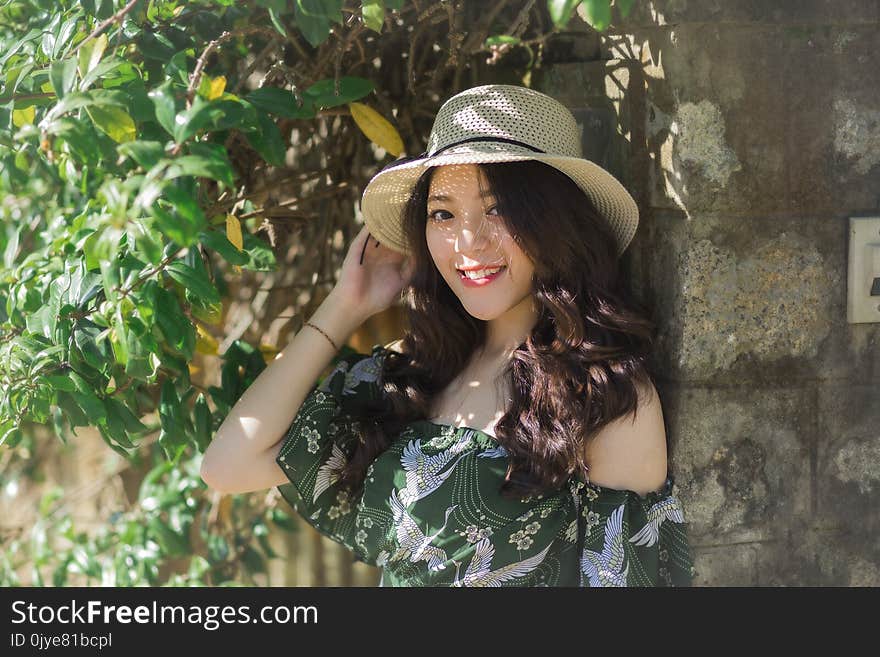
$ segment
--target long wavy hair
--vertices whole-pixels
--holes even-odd
[[[654,340],[655,325],[621,280],[615,239],[608,225],[585,194],[565,174],[538,161],[479,164],[496,199],[502,222],[535,267],[531,287],[540,313],[528,338],[518,346],[502,375],[510,385],[511,403],[495,427],[496,439],[509,453],[509,467],[499,492],[509,499],[558,490],[574,473],[586,473],[585,442],[608,423],[637,410],[639,398],[637,385],[654,381],[648,360]],[[406,295],[409,328],[401,344],[402,354],[388,349],[379,380],[384,398],[367,405],[360,416],[361,438],[339,478],[353,490],[361,490],[368,466],[410,422],[429,419],[433,400],[457,377],[486,339],[486,322],[470,315],[439,273],[427,247],[425,232],[429,186],[434,170],[432,166],[420,177],[405,208],[404,230],[416,268]]]

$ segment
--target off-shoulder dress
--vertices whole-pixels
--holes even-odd
[[[492,436],[480,430],[419,420],[408,425],[369,467],[362,491],[354,498],[338,481],[338,475],[359,438],[356,413],[361,404],[382,394],[379,379],[387,348],[376,344],[369,355],[357,352],[344,355],[324,380],[314,385],[285,433],[277,462],[290,481],[277,488],[286,501],[317,531],[351,550],[355,559],[382,569],[381,586],[690,586],[694,572],[684,515],[671,473],[660,490],[642,496],[633,491],[606,488],[574,475],[556,493],[508,500],[498,490],[506,472],[509,454]]]

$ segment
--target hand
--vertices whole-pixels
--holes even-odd
[[[398,298],[405,286],[409,285],[413,272],[413,263],[412,258],[380,244],[369,232],[365,225],[352,242],[343,263],[339,280],[331,293],[344,301],[347,307],[367,318],[386,309]],[[359,263],[363,251],[363,264]]]

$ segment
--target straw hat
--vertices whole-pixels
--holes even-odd
[[[428,167],[452,164],[502,162],[534,160],[546,163],[569,176],[589,198],[611,227],[617,239],[619,257],[625,250],[638,227],[638,210],[635,201],[622,184],[603,168],[583,157],[580,133],[575,118],[567,108],[552,97],[529,88],[514,85],[490,84],[467,89],[448,99],[438,111],[425,152],[396,160],[385,167],[372,178],[364,189],[360,207],[369,232],[381,243],[398,252],[408,253],[403,233],[402,219],[404,208],[417,180]]]

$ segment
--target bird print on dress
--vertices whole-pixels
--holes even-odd
[[[353,392],[361,382],[375,383],[382,371],[382,358],[366,358],[355,363],[346,374],[345,381],[344,392],[349,391]]]
[[[492,448],[488,448],[478,453],[478,457],[483,458],[501,458],[509,456],[509,452],[501,445]]]
[[[405,487],[399,491],[400,501],[403,505],[408,507],[414,502],[427,496],[439,487],[452,473],[459,460],[469,453],[465,449],[471,441],[471,432],[465,432],[459,440],[447,449],[431,457],[422,452],[421,439],[410,440],[404,449],[401,458],[401,464],[405,472],[406,482]],[[443,470],[451,461],[452,465],[447,470]]]
[[[338,481],[342,471],[347,463],[346,455],[336,443],[331,442],[332,450],[331,455],[326,462],[319,467],[316,477],[313,493],[313,502],[317,500],[320,495]]]
[[[671,495],[651,506],[647,513],[648,523],[628,540],[639,546],[652,546],[659,540],[660,527],[664,520],[669,520],[678,523],[685,523],[682,507],[677,497]]]
[[[495,548],[487,537],[475,543],[475,551],[463,578],[459,579],[460,562],[454,561],[456,568],[455,578],[451,586],[456,587],[500,587],[501,583],[524,576],[536,568],[544,559],[553,543],[551,543],[539,553],[521,561],[508,564],[495,570],[490,570],[492,560],[495,554]]]
[[[605,526],[604,546],[601,553],[595,552],[585,548],[581,558],[581,571],[589,577],[590,587],[625,587],[627,583],[627,576],[629,565],[624,568],[625,553],[622,530],[622,521],[625,505],[621,505],[610,515]]]
[[[445,569],[446,554],[444,550],[430,544],[445,529],[450,515],[458,505],[453,505],[446,509],[444,524],[434,534],[427,536],[423,533],[416,522],[408,512],[398,497],[396,490],[392,490],[390,497],[390,505],[392,509],[399,548],[388,560],[395,561],[408,557],[413,564],[422,561],[427,561],[428,569],[433,571]]]

